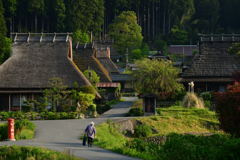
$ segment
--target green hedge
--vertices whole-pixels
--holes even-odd
[[[9,118],[13,118],[19,120],[27,119],[30,120],[49,120],[66,119],[80,119],[82,114],[80,114],[77,112],[39,112],[41,113],[33,112],[0,112],[0,120],[7,120]]]
[[[34,124],[28,120],[16,120],[15,123],[14,127],[15,129],[15,137],[17,140],[22,139],[32,139],[34,137],[35,129],[35,124]],[[8,128],[7,123],[3,124],[0,124],[0,140],[6,140],[8,137]]]
[[[144,115],[143,110],[142,108],[131,108],[127,114],[127,116],[143,116]]]
[[[125,149],[130,151],[130,155],[132,154],[140,158],[150,160],[235,160],[240,159],[240,154],[239,150],[240,146],[240,139],[239,139],[224,135],[200,136],[189,135],[169,134],[165,143],[161,145],[158,145],[150,142],[143,139],[135,139],[130,141],[126,144]]]
[[[82,159],[78,158],[65,154],[58,152],[53,151],[42,148],[32,147],[26,147],[12,146],[6,147],[8,146],[2,146],[4,147],[0,147],[0,159],[3,160],[42,160],[80,160]]]

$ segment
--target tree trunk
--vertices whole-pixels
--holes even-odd
[[[44,32],[44,17],[42,15],[42,21],[41,28],[41,32]]]
[[[155,2],[153,2],[152,11],[152,15],[153,13],[152,18],[152,40],[154,40],[155,36]]]
[[[166,31],[165,33],[166,20],[166,12],[164,8],[163,15],[163,35],[165,35]]]
[[[37,15],[35,13],[35,31],[37,34]]]

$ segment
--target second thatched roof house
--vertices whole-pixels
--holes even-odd
[[[232,46],[233,43],[240,43],[240,35],[200,35],[199,49],[200,53],[194,57],[192,64],[188,69],[183,72],[182,77],[182,81],[186,84],[186,88],[189,82],[193,81],[195,84],[195,91],[224,91],[228,85],[234,81],[233,74],[240,71],[240,56],[236,55],[232,55],[228,53],[228,49]]]

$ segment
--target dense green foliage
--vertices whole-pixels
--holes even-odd
[[[149,160],[197,160],[202,159],[206,160],[239,159],[240,155],[238,149],[240,146],[240,139],[232,138],[228,136],[223,135],[201,136],[187,135],[171,134],[166,137],[166,141],[162,144],[158,145],[154,143],[147,141],[143,139],[136,139],[127,143],[127,147],[131,149],[130,153],[138,157]]]
[[[88,34],[87,33],[80,30],[76,30],[73,34],[73,40],[76,44],[77,42],[81,44],[89,43],[90,42],[90,38]]]
[[[229,86],[229,90],[227,92],[221,93],[216,93],[215,96],[216,107],[219,117],[220,125],[223,130],[235,136],[236,136],[240,137],[240,122],[239,124],[240,118],[240,106],[239,108],[240,100],[240,82],[234,82],[236,83],[231,86]]]
[[[134,130],[134,136],[139,137],[137,138],[148,137],[152,134],[152,128],[149,126],[145,124],[140,124],[142,125],[137,125]]]
[[[0,159],[3,160],[14,160],[18,159],[31,160],[80,160],[80,158],[77,158],[66,154],[53,151],[45,149],[46,148],[29,147],[11,146],[2,146],[4,147],[0,147]]]
[[[0,0],[0,64],[1,64],[9,57],[11,49],[11,43],[10,38],[9,40],[6,36],[5,38],[7,31],[7,30],[4,17],[4,10],[2,2],[2,0]]]
[[[15,137],[17,140],[24,139],[32,139],[34,137],[35,131],[35,125],[31,122],[28,120],[24,120],[24,119],[22,120],[16,120],[15,123]],[[8,128],[7,124],[0,124],[0,140],[6,140],[8,136],[7,133],[8,135]]]
[[[45,89],[43,92],[43,96],[38,98],[39,99],[30,100],[26,101],[24,106],[23,107],[23,111],[30,112],[28,111],[48,112],[46,111],[57,112],[78,112],[78,114],[86,114],[86,115],[90,113],[89,111],[91,110],[97,106],[94,104],[95,94],[96,90],[90,86],[85,86],[81,87],[76,83],[73,84],[73,89],[69,90],[61,78],[53,78],[49,80],[49,89]],[[89,110],[87,109],[90,107],[92,108]],[[94,115],[89,115],[92,116]]]
[[[126,53],[126,49],[132,50],[140,47],[142,42],[143,38],[141,31],[141,27],[137,24],[137,18],[135,13],[131,11],[125,11],[127,12],[123,12],[114,20],[113,24],[110,25],[110,29],[109,34],[114,40],[115,45],[118,51],[122,54]]]
[[[95,88],[97,88],[97,82],[98,84],[100,82],[100,78],[94,70],[92,70],[88,69],[90,70],[85,70],[83,73],[87,79],[88,79]]]
[[[165,98],[173,95],[177,92],[183,89],[183,87],[181,84],[177,82],[177,78],[179,73],[179,70],[173,66],[171,62],[167,61],[143,59],[144,60],[139,60],[135,63],[138,70],[136,70],[132,71],[132,76],[134,77],[135,81],[134,85],[137,92],[141,94],[154,94],[159,98]]]
[[[160,35],[168,35],[174,26],[178,26],[179,29],[187,33],[187,41],[181,41],[186,43],[190,43],[196,41],[196,34],[200,32],[203,33],[228,33],[239,32],[240,22],[236,21],[240,14],[238,9],[240,5],[240,2],[235,0],[153,0],[149,1],[141,0],[70,0],[24,0],[20,1],[14,0],[2,0],[5,11],[4,14],[7,26],[9,32],[56,32],[73,32],[79,29],[89,33],[93,31],[94,35],[104,36],[108,33],[109,26],[120,13],[124,11],[134,11],[138,18],[138,23],[142,28],[143,34],[146,40],[152,41]],[[167,41],[172,44],[177,42],[171,38]],[[102,31],[102,35],[98,33]],[[171,34],[174,38],[176,36]]]
[[[0,120],[7,120],[9,118],[13,118],[18,120],[22,120],[26,119],[31,120],[50,120],[67,119],[78,119],[83,117],[83,114],[76,112],[0,112]]]
[[[144,115],[143,110],[142,108],[131,108],[127,114],[127,116],[143,116]]]
[[[233,54],[239,55],[240,57],[240,43],[233,43],[231,47],[228,49],[228,53]]]
[[[97,126],[98,134],[96,143],[100,146],[114,151],[120,153],[148,160],[181,160],[185,159],[189,160],[191,159],[195,160],[204,159],[210,160],[231,159],[239,159],[240,155],[238,149],[240,146],[240,139],[235,138],[224,134],[219,130],[218,125],[219,125],[216,114],[206,109],[199,109],[193,108],[189,109],[175,106],[177,107],[163,108],[159,108],[157,112],[160,115],[156,116],[138,118],[137,120],[142,122],[145,125],[138,124],[134,131],[138,130],[141,138],[129,137],[124,136],[125,132],[121,133],[119,128],[121,128],[118,123],[108,122]],[[151,133],[154,129],[156,131]]]

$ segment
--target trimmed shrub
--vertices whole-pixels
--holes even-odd
[[[127,114],[127,116],[143,116],[144,115],[143,110],[142,108],[131,108]]]
[[[240,93],[240,82],[236,83],[232,86],[229,87],[229,91],[228,91],[224,93],[215,93],[215,98],[216,108],[219,118],[220,123],[220,127],[225,131],[233,135],[240,137]]]
[[[16,120],[15,123],[15,137],[17,140],[20,139],[29,139],[33,138],[35,130],[35,125],[31,122],[28,120]],[[8,138],[8,126],[5,122],[5,124],[0,125],[0,140],[4,140]]]
[[[0,124],[0,140],[2,140],[7,139],[8,135],[8,128],[6,124]]]
[[[212,107],[212,102],[213,98],[212,97],[212,93],[210,92],[202,92],[200,95],[200,96],[204,101],[204,106],[210,109],[214,109]]]
[[[111,106],[107,104],[102,104],[98,105],[96,109],[98,114],[101,114],[111,109]]]
[[[77,115],[79,115],[79,113],[77,112],[43,112],[37,113],[39,112],[0,112],[0,120],[7,120],[9,118],[13,118],[17,120],[22,120],[26,119],[31,120],[49,120],[66,119],[79,119],[82,117]]]
[[[202,99],[198,97],[195,93],[188,92],[185,96],[183,100],[183,106],[187,108],[204,108],[204,104]]]
[[[57,152],[49,150],[42,148],[32,147],[28,147],[10,146],[2,146],[4,147],[0,147],[0,159],[3,160],[42,160],[79,160],[81,159],[72,156]]]
[[[134,130],[134,136],[139,138],[142,137],[147,137],[151,135],[152,133],[152,128],[149,126],[145,124],[140,124],[142,125],[137,125]]]

